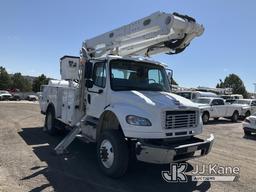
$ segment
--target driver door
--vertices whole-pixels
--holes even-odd
[[[213,99],[212,104],[211,102],[212,107],[211,105],[212,111],[212,117],[222,117],[226,115],[226,109],[224,101],[219,99]]]
[[[106,87],[106,66],[105,62],[96,62],[94,65],[93,70],[93,74],[92,79],[94,84],[92,88],[88,89],[87,98],[87,106],[86,111],[87,109],[87,114],[94,117],[99,118],[102,113],[103,112],[106,105],[106,100],[107,102],[106,95],[107,94]]]

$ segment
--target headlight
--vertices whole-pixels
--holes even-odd
[[[126,117],[126,122],[131,125],[140,126],[150,126],[152,125],[150,121],[148,119],[141,117],[133,115],[129,115],[127,116]]]

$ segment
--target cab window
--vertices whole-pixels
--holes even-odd
[[[192,99],[196,99],[197,98],[197,94],[196,93],[192,93]]]
[[[256,101],[252,101],[251,106],[256,106]]]
[[[106,83],[106,74],[105,63],[103,62],[99,62],[94,64],[93,75],[92,80],[93,78],[94,85],[96,85],[96,86],[104,88]]]
[[[156,83],[161,85],[163,84],[163,80],[161,71],[157,69],[152,69],[148,70],[148,77],[149,83]]]
[[[219,99],[215,99],[212,101],[212,105],[216,106],[217,105],[224,105],[224,101]]]

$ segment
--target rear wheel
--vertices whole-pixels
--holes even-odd
[[[232,116],[231,118],[232,122],[237,122],[239,117],[239,113],[236,111],[235,111]]]
[[[245,114],[245,118],[250,116],[251,114],[250,110],[249,112],[248,110]]]
[[[202,116],[202,118],[203,124],[207,124],[209,120],[209,114],[206,112],[204,112]]]
[[[45,123],[45,127],[47,132],[51,135],[56,135],[58,130],[56,129],[55,122],[56,122],[55,118],[55,114],[54,110],[50,108],[47,112],[46,114]]]
[[[103,172],[107,175],[111,177],[116,178],[123,176],[127,170],[129,162],[129,152],[127,143],[123,135],[120,131],[116,130],[110,130],[102,133],[97,143],[97,156],[100,167]]]

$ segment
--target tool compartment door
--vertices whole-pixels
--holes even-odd
[[[62,102],[61,109],[62,107],[61,112],[61,120],[66,123],[67,123],[67,110],[68,94],[68,89],[63,88],[62,92],[63,91],[62,95],[63,93],[62,98]]]
[[[70,126],[72,124],[73,120],[75,105],[75,89],[71,88],[69,90],[68,88],[67,103],[67,122]]]

